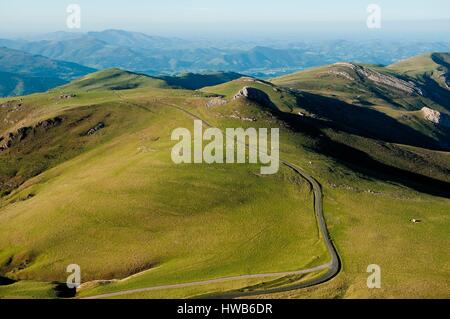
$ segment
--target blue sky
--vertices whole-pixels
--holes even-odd
[[[66,10],[67,4],[78,3],[82,10],[82,31],[116,28],[162,34],[188,34],[222,32],[263,32],[270,30],[276,32],[293,31],[310,26],[319,29],[351,28],[357,24],[364,27],[367,16],[366,9],[369,4],[374,3],[379,4],[382,9],[382,17],[384,21],[450,20],[450,0],[444,0],[295,0],[164,0],[160,1],[146,0],[57,0],[16,0],[12,1],[0,0],[0,33],[45,32],[65,30]]]

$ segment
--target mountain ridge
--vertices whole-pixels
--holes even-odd
[[[185,39],[148,35],[144,33],[113,29],[86,33],[65,32],[16,40],[0,40],[0,44],[8,47],[46,56],[53,59],[70,61],[98,69],[118,67],[137,72],[147,72],[152,75],[165,74],[173,74],[181,72],[229,71],[247,74],[257,77],[267,77],[290,73],[295,70],[342,61],[362,61],[375,64],[389,64],[406,57],[429,51],[446,50],[450,51],[450,46],[437,42],[387,42],[382,44],[375,40],[371,40],[355,42],[342,40],[321,43],[309,42],[298,42],[286,43],[271,41],[220,41],[220,39]],[[374,46],[383,46],[383,51],[373,50]]]
[[[45,91],[54,87],[68,82],[78,77],[96,71],[94,69],[71,62],[53,60],[40,55],[34,55],[22,51],[0,47],[0,67],[1,77],[0,96],[17,95],[23,95],[32,93]]]

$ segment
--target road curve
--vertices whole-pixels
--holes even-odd
[[[268,278],[303,275],[313,273],[327,269],[329,270],[319,277],[294,285],[258,291],[248,291],[242,292],[238,291],[222,294],[216,298],[226,298],[247,297],[275,293],[301,289],[317,285],[328,281],[337,275],[340,270],[340,260],[336,249],[330,237],[325,221],[323,209],[323,198],[322,187],[318,181],[298,166],[288,161],[281,160],[282,164],[288,167],[301,176],[311,185],[314,195],[314,206],[315,214],[320,234],[325,243],[328,253],[331,258],[330,262],[316,267],[290,272],[282,272],[262,274],[254,274],[226,277],[208,280],[185,283],[156,286],[122,291],[86,297],[81,299],[99,299],[116,297],[138,293],[170,289],[174,289],[206,285],[225,282],[249,279]],[[163,102],[162,103],[183,112],[193,118],[200,120],[209,127],[213,126],[195,114],[177,105]]]

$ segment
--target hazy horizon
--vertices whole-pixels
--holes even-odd
[[[181,1],[177,0],[170,0],[163,2],[137,0],[130,2],[120,0],[106,1],[102,0],[92,1],[83,0],[75,1],[62,0],[57,3],[47,0],[37,2],[28,0],[0,4],[0,37],[20,37],[60,31],[70,32],[75,30],[66,27],[67,14],[66,9],[69,4],[78,4],[81,9],[81,28],[74,31],[79,32],[99,31],[110,29],[117,29],[144,33],[149,35],[191,38],[208,37],[237,39],[260,38],[286,38],[323,39],[338,38],[355,39],[375,37],[411,39],[450,39],[450,1],[441,0],[417,1],[392,1],[382,0],[374,2],[370,1],[350,0],[343,3],[329,0],[313,3],[304,1],[286,0],[275,3],[268,1],[247,1],[242,3],[236,0],[214,2],[202,0]],[[366,23],[368,15],[367,8],[373,2],[381,7],[382,29],[368,29]]]

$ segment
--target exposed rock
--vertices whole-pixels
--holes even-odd
[[[10,148],[14,143],[16,143],[20,142],[25,139],[33,128],[31,127],[21,127],[23,128],[19,128],[16,132],[10,132],[5,135],[7,136],[2,137],[0,147],[0,151],[3,151]]]
[[[15,105],[15,101],[8,101],[2,104],[0,104],[0,108],[9,108],[14,106]]]
[[[421,89],[417,85],[412,82],[403,80],[390,75],[380,73],[376,71],[356,64],[345,62],[339,62],[334,64],[335,66],[347,68],[356,73],[359,77],[363,79],[367,79],[377,84],[391,87],[409,94],[424,95]],[[328,73],[339,75],[353,81],[357,80],[348,73],[344,71],[338,70],[332,70]]]
[[[368,193],[374,195],[381,195],[384,193],[376,191],[370,189],[366,191]]]
[[[329,70],[331,71],[323,72],[318,74],[319,76],[326,75],[334,75],[338,77],[341,77],[350,81],[355,81],[355,77],[354,79],[349,73],[341,71],[335,70]]]
[[[14,100],[8,101],[2,104],[0,104],[0,108],[8,109],[6,110],[9,112],[13,112],[19,110],[22,106],[23,104],[23,100],[21,99],[19,100]]]
[[[48,119],[38,123],[36,127],[40,127],[47,128],[56,126],[62,123],[63,119],[64,118],[58,117],[54,117],[56,118]]]
[[[258,120],[254,117],[250,118],[248,117],[244,117],[239,114],[239,112],[235,111],[234,111],[232,115],[231,114],[230,118],[237,119],[244,121],[251,122],[255,122]]]
[[[435,124],[447,127],[450,127],[450,116],[445,114],[443,114],[440,112],[427,107],[425,107],[421,110],[425,119],[426,120]]]
[[[206,105],[207,105],[207,107],[221,106],[226,104],[227,102],[228,101],[224,99],[219,97],[214,97],[216,98],[212,98],[209,100],[208,101]]]
[[[45,120],[38,123],[34,126],[30,126],[22,127],[18,129],[14,132],[9,132],[4,136],[0,137],[0,152],[8,149],[12,146],[22,141],[33,132],[40,128],[42,128],[46,130],[52,127],[59,126],[62,122],[64,118],[58,117]]]
[[[68,99],[76,97],[76,94],[72,94],[74,93],[70,94],[61,94],[59,97],[60,101],[62,99]]]
[[[85,135],[92,135],[99,131],[100,130],[104,128],[105,128],[105,124],[102,122],[100,122],[93,127],[87,131]]]
[[[270,98],[265,92],[258,89],[246,86],[234,96],[233,100],[239,99],[242,98],[246,98],[261,104],[265,106],[272,107],[273,105],[272,100],[271,102]]]

